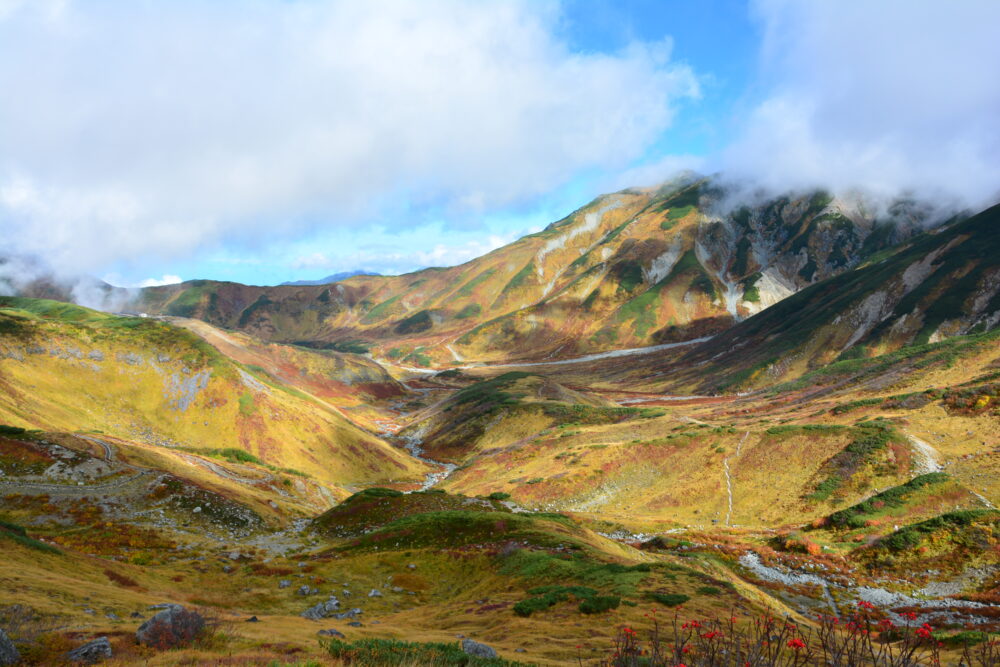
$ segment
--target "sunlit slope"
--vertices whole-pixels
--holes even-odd
[[[401,276],[357,276],[332,285],[263,287],[206,281],[144,289],[138,307],[156,313],[197,318],[273,341],[362,341],[384,357],[409,366],[445,365],[465,360],[536,359],[696,338],[719,331],[813,283],[858,265],[866,258],[910,237],[930,215],[912,202],[899,202],[878,217],[858,202],[835,199],[821,191],[766,199],[733,210],[728,192],[714,180],[688,175],[658,188],[632,189],[602,196],[545,229],[457,267],[428,269]]]
[[[599,397],[567,388],[540,375],[523,372],[512,372],[467,384],[444,400],[416,414],[399,436],[421,442],[421,446],[432,458],[454,462],[465,461],[478,453],[512,445],[545,430],[578,420],[606,423],[636,418],[648,412],[634,408],[621,408]]]
[[[874,259],[863,266],[810,287],[729,330],[687,355],[680,364],[698,368],[698,383],[708,389],[761,385],[792,377],[835,361],[863,364],[865,359],[910,345],[934,343],[950,336],[993,330],[1000,321],[1000,206],[995,206],[967,220],[918,237],[884,257]]]
[[[57,302],[4,298],[0,302],[0,422],[49,430],[75,431],[96,429],[111,435],[157,444],[208,449],[239,448],[276,467],[298,469],[329,485],[350,485],[419,478],[425,466],[353,424],[333,408],[267,375],[237,364],[191,333],[168,324],[147,319],[114,317]]]

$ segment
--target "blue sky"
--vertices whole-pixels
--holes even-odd
[[[826,187],[834,190],[862,188],[884,198],[907,190],[959,205],[980,206],[1000,198],[1000,78],[993,76],[1000,49],[992,31],[1000,22],[1000,3],[983,0],[882,0],[867,2],[768,0],[561,0],[303,0],[206,3],[186,0],[111,3],[94,0],[0,0],[0,88],[8,93],[0,109],[0,231],[9,252],[38,257],[66,275],[90,274],[124,286],[204,277],[265,285],[356,269],[389,273],[460,263],[558,219],[602,192],[665,180],[682,167],[714,172],[772,190]]]

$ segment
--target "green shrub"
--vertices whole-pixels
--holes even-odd
[[[0,520],[0,539],[5,538],[27,547],[46,553],[61,554],[62,552],[57,548],[28,536],[26,529],[20,525]]]
[[[0,424],[0,435],[5,436],[17,436],[25,434],[27,431],[23,428]]]
[[[646,597],[662,605],[671,607],[680,605],[690,600],[689,596],[682,594],[671,593],[647,592]]]
[[[618,608],[622,600],[617,596],[592,596],[581,601],[578,608],[581,613],[588,614],[595,614]]]
[[[502,492],[493,492],[487,496],[488,499],[500,501],[508,500],[512,497],[510,493]]]

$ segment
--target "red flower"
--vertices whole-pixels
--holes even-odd
[[[788,640],[787,645],[788,647],[797,650],[805,648],[805,644],[803,640],[799,638]]]

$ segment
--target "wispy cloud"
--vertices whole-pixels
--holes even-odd
[[[292,269],[327,271],[369,270],[386,275],[403,273],[430,266],[453,266],[481,256],[515,240],[519,235],[512,233],[507,235],[492,234],[482,240],[474,239],[455,244],[438,243],[429,248],[401,251],[396,247],[385,245],[370,245],[344,255],[317,252],[297,257],[291,263]]]
[[[175,275],[165,275],[160,278],[149,278],[140,282],[136,287],[149,287],[169,285],[183,282],[182,277]]]

